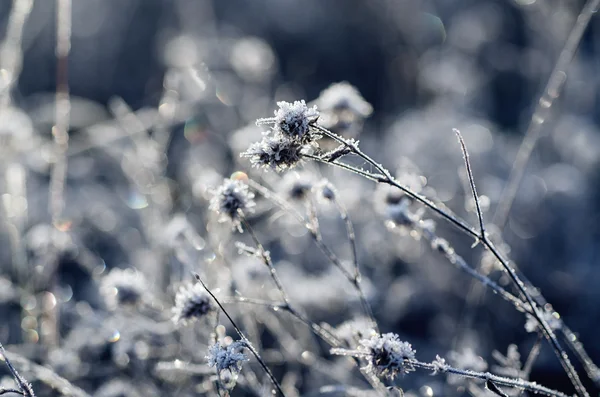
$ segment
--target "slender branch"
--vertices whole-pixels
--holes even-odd
[[[307,210],[311,226],[309,230],[315,241],[319,247],[336,267],[341,271],[344,276],[353,286],[356,290],[363,309],[374,329],[378,332],[378,327],[371,308],[360,284],[360,275],[356,251],[353,227],[344,208],[338,200],[334,198],[336,205],[346,225],[347,234],[351,247],[353,253],[354,275],[349,272],[343,265],[336,255],[324,244],[317,214],[315,206],[312,198],[306,201]]]
[[[8,358],[5,350],[3,345],[0,342],[0,352],[15,381],[16,381],[18,387],[22,395],[26,397],[35,397],[35,395],[31,385],[21,376],[12,364]]]
[[[462,151],[466,169],[469,182],[473,198],[475,203],[477,215],[479,223],[481,236],[485,236],[485,228],[484,224],[483,215],[481,208],[480,200],[476,190],[476,186],[474,180],[471,166],[469,158],[469,154],[462,136],[458,129],[454,128],[453,130],[457,136],[461,147],[461,151]]]
[[[485,381],[497,386],[510,387],[529,391],[535,394],[540,394],[555,397],[568,397],[568,395],[559,391],[542,386],[534,382],[527,381],[522,379],[504,377],[493,374],[489,372],[478,372],[470,370],[464,370],[449,366],[450,365],[437,365],[437,364],[421,362],[416,360],[411,360],[407,362],[414,367],[432,371],[434,374],[445,373],[453,374],[471,379],[477,379]]]
[[[542,126],[551,109],[555,99],[559,96],[567,77],[567,70],[572,61],[584,33],[592,17],[600,5],[600,0],[588,0],[579,14],[554,67],[543,93],[538,102],[512,167],[508,182],[504,190],[493,219],[493,223],[502,229],[506,222],[515,197],[531,154],[542,132]]]

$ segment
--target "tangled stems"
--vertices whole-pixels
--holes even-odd
[[[336,141],[353,153],[375,168],[379,174],[374,174],[364,170],[342,163],[337,159],[332,162],[318,156],[309,155],[312,159],[337,166],[354,172],[381,183],[385,183],[400,189],[408,196],[419,202],[451,223],[467,234],[473,237],[492,253],[494,257],[498,260],[528,304],[532,310],[532,314],[539,324],[544,335],[551,345],[575,389],[579,397],[588,397],[589,395],[570,361],[566,352],[561,346],[550,327],[540,314],[534,301],[524,284],[514,270],[488,237],[483,228],[480,232],[447,210],[441,208],[427,198],[398,183],[387,169],[360,150],[356,141],[343,138],[316,123],[311,123],[312,127],[322,134]],[[471,188],[474,185],[471,175]]]
[[[259,183],[250,179],[247,184],[264,197],[272,202],[283,210],[288,212],[296,218],[300,224],[306,228],[317,246],[333,265],[337,267],[356,290],[364,310],[371,322],[375,330],[377,330],[377,324],[375,320],[370,306],[360,283],[361,278],[357,255],[355,236],[353,227],[346,210],[335,196],[332,199],[337,208],[341,218],[344,222],[346,227],[348,240],[351,248],[354,268],[354,274],[351,274],[342,264],[340,260],[334,252],[327,246],[323,240],[315,208],[312,200],[307,200],[307,209],[309,220],[308,224],[304,218],[296,209],[292,207],[284,200],[279,197],[273,192]]]
[[[285,291],[270,257],[269,252],[265,250],[262,244],[259,240],[254,231],[240,210],[239,216],[241,223],[248,232],[257,248],[258,254],[266,266],[268,267],[271,278],[282,296],[283,304],[278,307],[288,312],[311,328],[313,332],[324,340],[329,344],[333,346],[339,345],[338,339],[324,328],[313,322],[308,319],[297,310],[291,303],[289,297]]]

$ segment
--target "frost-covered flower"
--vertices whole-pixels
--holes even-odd
[[[172,309],[173,317],[172,319],[175,323],[185,325],[205,316],[216,308],[212,305],[211,299],[205,291],[201,284],[187,284],[189,285],[181,286],[175,297],[175,305]]]
[[[276,132],[274,135],[265,135],[261,141],[254,143],[244,152],[239,155],[242,157],[248,157],[253,166],[273,169],[279,172],[297,165],[302,160],[301,152],[303,145],[296,140],[291,139],[287,136]]]
[[[147,296],[148,284],[144,276],[139,272],[133,269],[124,269],[114,268],[101,280],[100,287],[100,292],[103,297],[108,308],[113,310],[120,306],[134,306],[143,302]]]
[[[267,124],[273,124],[275,132],[279,132],[293,139],[306,142],[310,131],[310,124],[318,118],[319,114],[315,105],[309,108],[303,100],[291,103],[283,101],[277,102],[279,109],[275,111],[275,117],[256,120],[258,125]]]
[[[363,117],[367,117],[372,113],[373,109],[371,105],[363,98],[358,90],[347,81],[332,84],[327,88],[321,92],[317,100],[319,108],[322,112],[327,111],[333,111],[348,110],[355,114]]]
[[[399,374],[405,374],[415,369],[409,361],[414,360],[416,352],[408,342],[401,341],[397,335],[393,333],[388,333],[380,335],[374,335],[370,338],[361,340],[360,345],[369,352],[369,363],[367,370],[372,371],[376,375],[380,377],[384,376],[390,379],[394,379]]]
[[[299,173],[293,172],[285,175],[281,185],[282,186],[281,190],[288,199],[303,201],[311,191],[315,184],[314,176],[307,172],[301,172]]]
[[[221,380],[226,388],[233,388],[236,382],[238,376],[242,368],[242,363],[248,360],[246,356],[242,352],[243,348],[247,347],[247,342],[240,340],[233,342],[227,346],[223,346],[221,343],[217,342],[209,348],[207,357],[209,367],[215,367],[220,380]]]
[[[335,333],[338,338],[344,341],[349,345],[352,346],[361,340],[367,338],[376,333],[373,327],[372,321],[366,317],[360,317],[346,321],[339,325],[335,329]]]
[[[333,84],[321,92],[320,96],[315,101],[321,112],[320,123],[326,128],[337,130],[347,130],[353,126],[362,124],[363,119],[371,115],[373,109],[371,105],[364,99],[356,88],[347,82],[343,82]]]
[[[223,184],[213,191],[213,196],[210,202],[210,209],[216,212],[220,215],[219,222],[230,221],[235,229],[236,227],[241,233],[240,214],[239,210],[244,213],[252,210],[255,205],[254,198],[254,193],[250,192],[248,185],[239,180],[225,179]]]

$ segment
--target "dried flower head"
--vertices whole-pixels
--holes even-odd
[[[175,297],[175,306],[172,308],[173,316],[172,320],[177,324],[186,325],[200,318],[204,317],[215,309],[212,304],[211,299],[205,291],[201,284],[190,284],[183,286],[181,286]]]
[[[241,153],[239,157],[248,157],[253,166],[273,169],[279,172],[295,166],[302,160],[301,151],[303,147],[299,142],[279,133],[272,135],[265,135],[261,141],[252,144],[246,151]]]
[[[306,142],[310,131],[310,124],[318,118],[319,114],[315,106],[309,108],[303,100],[291,103],[283,101],[277,102],[279,109],[275,111],[275,117],[256,120],[258,125],[265,124],[273,124],[275,131],[296,140]]]
[[[328,111],[336,111],[347,110],[359,116],[367,117],[372,113],[373,109],[371,105],[363,98],[358,90],[348,82],[347,81],[332,84],[327,88],[321,92],[317,100],[319,107],[323,112]]]
[[[220,380],[226,388],[233,388],[235,385],[237,377],[242,368],[242,363],[248,360],[246,356],[242,352],[243,348],[247,347],[246,341],[239,340],[233,342],[227,346],[225,346],[218,342],[211,346],[206,357],[210,367],[215,367]]]
[[[279,190],[285,197],[292,200],[301,201],[305,199],[311,192],[315,184],[315,179],[313,174],[306,172],[290,172],[285,175]]]
[[[397,335],[393,333],[387,333],[380,335],[374,335],[370,338],[361,340],[360,343],[361,347],[367,351],[369,356],[369,363],[367,370],[371,371],[376,375],[380,377],[384,376],[390,379],[394,379],[399,374],[405,374],[415,369],[409,361],[415,359],[416,351],[412,347],[410,343],[401,341]]]
[[[101,281],[100,288],[100,292],[103,297],[108,308],[113,310],[120,306],[134,306],[142,303],[147,295],[148,284],[144,276],[139,272],[133,269],[125,269],[113,268]]]
[[[401,341],[397,335],[393,333],[379,334],[373,332],[370,337],[360,340],[358,350],[351,350],[340,348],[331,349],[332,354],[346,355],[368,359],[368,364],[364,369],[369,373],[379,377],[386,377],[393,380],[399,374],[405,374],[414,370],[413,362],[416,352],[412,347],[410,343]]]
[[[335,328],[335,335],[349,346],[354,346],[361,340],[368,338],[376,333],[373,327],[372,321],[366,317],[359,317],[344,322]]]
[[[364,99],[356,88],[347,82],[343,82],[333,84],[321,92],[316,102],[321,112],[320,123],[326,128],[345,131],[356,125],[360,126],[365,118],[371,115],[373,109],[371,105]]]
[[[248,185],[239,180],[225,179],[223,184],[213,191],[213,196],[210,202],[210,209],[216,212],[220,215],[219,222],[231,221],[233,227],[236,228],[241,232],[240,212],[245,213],[252,210],[255,205],[254,199],[254,194],[250,191]]]

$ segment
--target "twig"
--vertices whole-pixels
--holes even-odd
[[[466,168],[468,178],[473,198],[475,203],[477,215],[479,223],[481,236],[485,236],[485,227],[483,218],[483,214],[481,208],[480,200],[476,190],[476,186],[474,180],[468,152],[464,141],[462,135],[458,129],[454,128],[453,130],[457,137],[461,147]]]
[[[26,397],[35,397],[34,391],[31,386],[18,372],[12,364],[8,358],[5,350],[3,345],[0,342],[0,352],[13,377],[16,382],[21,394]]]

